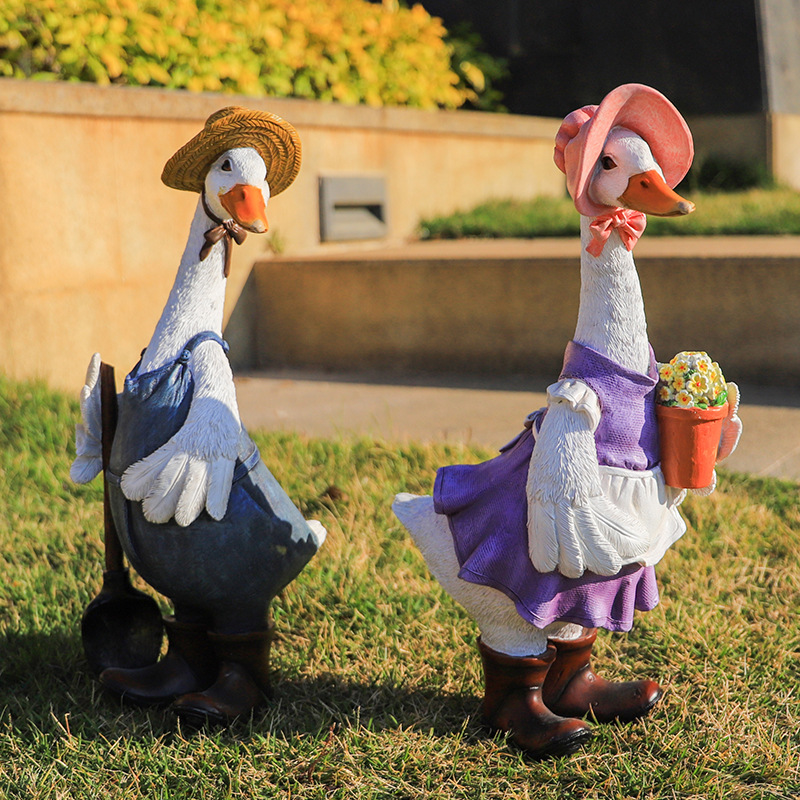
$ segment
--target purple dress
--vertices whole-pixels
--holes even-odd
[[[558,572],[537,573],[528,555],[527,506],[526,483],[535,438],[527,428],[494,458],[481,464],[444,466],[438,470],[433,493],[435,512],[447,515],[460,567],[459,578],[500,590],[513,600],[520,615],[539,629],[557,621],[626,632],[632,628],[634,610],[652,610],[659,601],[654,568],[631,564],[609,577],[586,572],[579,578],[566,578]],[[599,464],[633,470],[648,470],[658,464],[658,435],[655,416],[656,364],[651,349],[651,368],[648,376],[625,369],[597,351],[572,341],[567,346],[561,378],[578,378],[590,386],[599,398],[602,416],[595,434]],[[541,409],[531,420],[538,430],[547,409]]]

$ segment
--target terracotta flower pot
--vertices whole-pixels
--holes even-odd
[[[677,488],[703,488],[711,484],[723,421],[727,414],[729,404],[706,408],[687,408],[656,405],[659,430],[661,467],[666,483]]]

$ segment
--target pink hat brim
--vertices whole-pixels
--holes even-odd
[[[577,134],[564,147],[564,161],[568,189],[577,209],[582,215],[594,217],[607,212],[609,207],[599,205],[592,201],[588,194],[589,183],[610,131],[617,126],[627,128],[640,136],[647,142],[656,161],[662,170],[666,182],[672,189],[683,179],[692,163],[694,151],[691,133],[684,119],[669,100],[653,88],[640,84],[626,84],[611,91],[601,102],[593,116],[581,126]]]

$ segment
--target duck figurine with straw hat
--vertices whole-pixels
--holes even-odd
[[[598,106],[586,106],[566,116],[556,138],[555,163],[566,174],[567,186],[581,218],[581,292],[576,332],[567,346],[560,379],[547,389],[548,406],[530,415],[522,433],[487,463],[443,467],[437,473],[433,496],[398,495],[392,507],[417,544],[434,576],[477,623],[485,683],[482,716],[490,728],[508,732],[513,743],[538,758],[573,751],[592,735],[584,716],[600,722],[633,720],[649,713],[663,692],[653,679],[611,683],[594,673],[590,660],[598,629],[630,631],[635,610],[651,610],[659,601],[654,566],[687,528],[678,511],[686,491],[666,484],[659,465],[659,443],[655,409],[658,369],[647,335],[643,300],[632,251],[645,226],[645,214],[681,217],[695,208],[673,190],[688,171],[694,153],[691,134],[681,115],[661,93],[641,84],[628,84],[612,90]],[[719,461],[735,449],[741,429],[736,387],[728,383],[729,405],[716,455]]]
[[[268,470],[240,421],[226,343],[222,338],[223,305],[233,243],[241,243],[247,234],[267,231],[266,203],[292,183],[300,168],[301,148],[295,128],[275,114],[230,106],[210,115],[202,131],[169,158],[161,178],[167,186],[200,194],[175,282],[151,339],[139,362],[125,379],[107,474],[113,518],[127,559],[145,581],[170,600],[175,612],[164,621],[169,644],[165,656],[154,664],[137,669],[107,668],[99,678],[104,688],[138,705],[170,704],[187,721],[227,723],[251,711],[269,690],[269,651],[273,633],[268,610],[275,595],[297,576],[325,539],[325,530],[315,521],[306,521]],[[89,482],[101,469],[99,418],[99,354],[91,360],[82,396],[83,421],[78,426],[77,455],[71,473],[76,482]]]

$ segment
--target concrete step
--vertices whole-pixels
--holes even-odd
[[[576,239],[423,242],[378,250],[339,250],[323,255],[258,261],[225,334],[234,346],[237,367],[253,369],[296,368],[354,372],[377,371],[442,374],[558,374],[566,342],[574,334],[580,288],[579,245]],[[650,339],[660,360],[667,360],[680,350],[705,350],[719,361],[728,379],[744,382],[800,386],[800,237],[645,237],[638,243],[635,255],[645,301]]]

